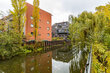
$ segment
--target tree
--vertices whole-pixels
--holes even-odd
[[[17,34],[18,32],[19,36],[18,38],[19,40],[20,45],[22,43],[23,35],[23,30],[25,23],[25,18],[26,20],[25,15],[26,9],[26,5],[25,1],[27,0],[11,0],[12,3],[12,7],[15,9],[12,11],[10,11],[13,16],[13,18],[12,16],[13,20],[12,23],[13,21],[12,27],[14,32],[15,30]]]
[[[73,17],[71,14],[69,17],[70,26],[69,24],[69,34],[70,32],[69,37],[70,41],[71,39],[71,44],[73,45],[76,40],[77,30],[77,17]]]
[[[92,13],[90,11],[89,13],[86,11],[82,12],[78,17],[74,17],[70,16],[73,18],[69,18],[73,20],[72,21],[69,27],[69,33],[72,33],[68,36],[70,36],[71,40],[74,39],[75,43],[80,43],[78,42],[82,43],[86,43],[92,41],[91,35],[92,37],[92,33],[94,29],[94,20],[93,22],[94,17]],[[89,39],[90,37],[91,39]]]
[[[0,30],[1,32],[0,32],[0,60],[2,58],[2,59],[9,58],[18,54],[17,52],[19,51],[21,51],[20,49],[22,48],[19,46],[18,41],[19,41],[19,39],[16,39],[20,35],[16,34],[16,31],[10,30],[10,32],[8,32],[8,29],[7,29],[8,25],[9,25],[9,27],[13,24],[9,22],[7,22],[10,23],[10,24],[7,25],[5,20],[5,18],[3,18],[0,20]],[[2,14],[2,13],[1,13]],[[7,17],[6,18],[7,18]]]
[[[34,0],[33,3],[34,10],[33,11],[33,22],[35,30],[34,32],[35,38],[35,42],[38,34],[38,29],[39,25],[38,27],[39,19],[39,9],[40,11],[39,6],[39,0]]]
[[[73,18],[71,18],[72,20],[70,26],[69,32],[71,33],[70,36],[72,42],[74,38],[76,44],[76,42],[79,42],[81,43],[82,46],[83,43],[87,45],[89,47],[90,47],[92,43],[92,48],[93,46],[92,50],[93,60],[92,65],[93,63],[93,68],[92,72],[95,73],[108,73],[110,72],[109,67],[110,69],[110,60],[109,62],[110,57],[108,49],[110,49],[110,45],[109,47],[110,41],[110,31],[109,26],[110,28],[110,22],[109,11],[110,5],[108,4],[105,6],[101,6],[96,8],[97,10],[98,11],[94,13],[88,12],[85,11],[81,13],[78,17],[75,17],[78,19],[74,19],[76,18],[71,16]]]

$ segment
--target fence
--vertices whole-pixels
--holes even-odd
[[[91,46],[90,50],[87,61],[85,69],[85,73],[91,73],[91,68],[92,56],[92,48]]]

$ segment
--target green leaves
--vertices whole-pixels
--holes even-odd
[[[107,53],[108,51],[109,48],[110,50],[110,4],[105,5],[107,6],[100,6],[96,8],[97,12],[93,14],[93,13],[85,11],[83,12],[77,17],[69,16],[72,18],[69,18],[71,22],[69,23],[71,23],[69,27],[69,31],[70,33],[69,37],[71,41],[72,45],[74,40],[75,42],[73,43],[80,43],[80,41],[83,45],[83,43],[90,46],[92,43],[93,45],[93,58],[94,56],[93,60],[94,66],[96,69],[96,71],[92,73],[104,73],[104,72],[106,73],[106,68],[107,70],[110,66],[108,66],[110,62],[106,59],[110,58]]]
[[[11,0],[13,9],[13,11],[10,11],[13,16],[12,18],[13,18],[12,24],[13,28],[14,26],[13,31],[17,31],[15,32],[19,33],[19,41],[20,39],[19,43],[21,43],[23,38],[23,29],[25,24],[25,20],[26,18],[25,17],[26,9],[26,5],[25,1],[27,0]]]
[[[33,3],[33,9],[34,7],[33,14],[33,22],[35,30],[34,29],[35,40],[35,42],[38,35],[38,29],[39,25],[38,27],[39,21],[39,9],[40,11],[39,6],[39,0],[34,0]]]
[[[92,13],[90,11],[89,13],[85,11],[83,12],[81,12],[83,13],[78,16],[80,17],[76,17],[70,16],[72,18],[68,18],[72,20],[70,20],[71,22],[71,23],[69,27],[69,31],[71,34],[69,36],[73,42],[73,38],[75,42],[78,42],[76,41],[81,42],[83,43],[84,41],[88,42],[86,41],[91,39],[87,39],[90,37],[90,33],[92,33],[94,29],[93,22],[93,17],[94,17]]]

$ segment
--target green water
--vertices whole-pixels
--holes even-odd
[[[69,50],[68,49],[67,47],[63,47],[63,48],[56,49],[51,51],[48,51],[41,53],[25,56],[18,56],[13,58],[9,60],[4,61],[0,61],[0,73],[84,73],[84,70],[86,62],[87,52],[86,50],[82,50],[78,48],[74,48]]]

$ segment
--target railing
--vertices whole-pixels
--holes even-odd
[[[91,69],[92,57],[92,48],[91,46],[90,50],[87,61],[85,69],[85,73],[91,73]]]

